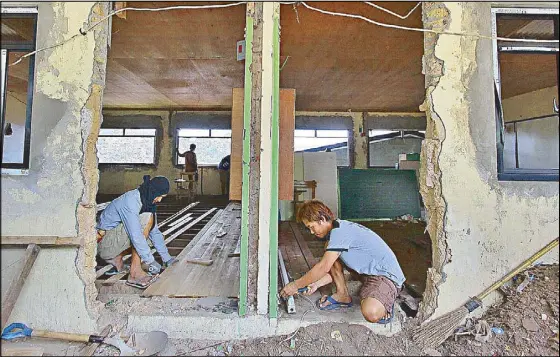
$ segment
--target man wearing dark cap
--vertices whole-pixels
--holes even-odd
[[[171,265],[175,259],[170,256],[164,241],[164,237],[158,228],[156,211],[157,205],[169,192],[170,187],[168,179],[162,176],[157,176],[151,179],[149,175],[145,175],[143,183],[136,189],[127,192],[112,201],[101,214],[97,226],[98,255],[103,259],[114,266],[112,274],[128,271],[123,261],[124,256],[130,249],[132,259],[129,272],[129,277],[126,284],[138,288],[145,289],[154,281],[161,270],[161,266],[155,259],[146,240],[150,239],[163,261],[165,267]]]

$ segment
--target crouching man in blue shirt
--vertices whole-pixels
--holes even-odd
[[[161,266],[155,259],[147,242],[148,237],[161,257],[166,267],[172,264],[174,260],[170,255],[164,242],[164,237],[158,228],[156,211],[158,203],[169,193],[170,185],[168,179],[162,176],[157,176],[151,179],[149,175],[145,175],[143,183],[136,189],[127,192],[112,201],[101,214],[97,227],[98,256],[114,266],[113,274],[124,272],[128,270],[123,261],[123,257],[131,250],[131,261],[128,280],[125,284],[139,288],[144,289],[154,282],[161,270]]]
[[[359,293],[360,297],[361,312],[368,322],[385,324],[392,320],[394,304],[405,278],[394,253],[384,241],[374,232],[359,224],[343,220],[336,220],[331,210],[319,200],[311,200],[305,202],[297,212],[297,221],[303,223],[315,236],[328,240],[325,253],[320,261],[307,273],[299,279],[286,285],[280,294],[284,297],[291,296],[298,293],[298,289],[305,288],[304,295],[311,295],[320,287],[333,282],[336,288],[336,292],[329,296],[325,295],[316,302],[320,310],[332,310],[352,307],[352,299],[348,292],[343,271],[343,266],[358,274],[362,282],[362,286]]]

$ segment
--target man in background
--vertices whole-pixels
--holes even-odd
[[[192,196],[194,196],[194,181],[198,181],[198,171],[197,158],[195,152],[196,146],[194,143],[190,145],[190,150],[183,153],[178,152],[178,157],[185,157],[184,171],[187,177],[188,182],[188,189]]]
[[[222,195],[228,194],[229,190],[229,179],[230,159],[230,155],[226,155],[220,162],[218,166],[219,173],[220,175],[221,189]]]

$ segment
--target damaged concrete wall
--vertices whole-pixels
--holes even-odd
[[[24,322],[35,328],[77,332],[93,332],[97,330],[96,321],[98,308],[94,283],[95,249],[95,193],[97,189],[97,163],[94,149],[101,118],[101,98],[104,85],[107,42],[107,21],[81,36],[79,30],[99,20],[107,12],[108,4],[51,2],[38,4],[37,48],[51,46],[77,34],[65,44],[37,54],[36,60],[29,174],[24,176],[2,176],[2,236],[51,236],[74,237],[83,244],[81,248],[43,248],[11,315],[10,321]],[[2,281],[10,281],[14,269],[8,270],[7,259],[2,259]],[[2,248],[2,256],[17,257],[23,250]],[[1,6],[11,6],[8,2]]]
[[[558,218],[559,191],[557,182],[506,182],[497,180],[496,164],[497,160],[493,89],[492,48],[489,40],[460,36],[426,33],[425,40],[424,71],[426,76],[426,100],[423,106],[428,118],[426,138],[422,148],[421,191],[430,217],[428,229],[433,242],[433,267],[429,270],[427,287],[421,309],[422,317],[437,317],[463,304],[468,297],[478,294],[559,235]],[[490,3],[431,3],[423,3],[424,28],[461,32],[489,34],[491,25]],[[544,258],[545,261],[558,261],[558,248]]]
[[[160,175],[167,177],[172,182],[175,178],[179,178],[182,168],[174,165],[175,139],[174,134],[170,128],[170,112],[166,111],[141,110],[103,110],[104,116],[110,116],[116,118],[123,116],[123,127],[135,127],[134,121],[124,117],[145,116],[161,118],[159,122],[154,122],[154,127],[160,128],[162,132],[157,136],[156,143],[156,165],[100,165],[99,169],[100,173],[99,190],[99,194],[121,194],[125,192],[137,188],[142,182],[143,175],[149,175],[153,176]],[[221,195],[221,185],[218,169],[214,166],[199,166],[199,175],[198,194],[211,195]],[[172,195],[176,194],[176,185],[172,183],[170,194]]]

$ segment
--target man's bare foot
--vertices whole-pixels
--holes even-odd
[[[117,270],[118,272],[123,271],[125,265],[123,261],[123,257],[120,255],[116,257],[115,258],[106,260],[106,262],[114,266]]]
[[[340,295],[337,293],[335,293],[331,295],[332,299],[333,299],[338,302],[341,303],[347,304],[352,302],[352,300],[351,296],[347,295]],[[327,300],[328,295],[323,295],[320,300],[319,307],[322,308],[327,306],[331,304],[332,303]]]
[[[133,276],[129,275],[128,282],[141,285],[144,285],[149,283],[153,277],[149,275],[146,274],[142,276],[131,277]]]

